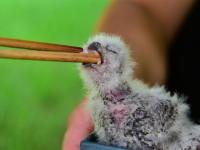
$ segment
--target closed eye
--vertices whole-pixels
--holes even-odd
[[[117,54],[119,53],[111,49],[107,48],[108,51],[114,53],[112,54]]]

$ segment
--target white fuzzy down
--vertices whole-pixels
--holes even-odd
[[[134,62],[131,58],[129,49],[119,37],[104,34],[100,34],[93,37],[88,41],[84,47],[84,52],[87,52],[87,47],[93,42],[97,42],[101,43],[104,55],[109,56],[109,65],[96,66],[98,70],[88,70],[81,66],[82,77],[88,90],[89,96],[89,101],[88,106],[91,112],[95,126],[95,131],[99,139],[100,143],[133,149],[172,150],[197,150],[200,146],[200,127],[194,124],[188,119],[187,114],[189,108],[185,101],[185,97],[180,97],[176,94],[172,95],[164,89],[166,88],[160,86],[150,87],[138,80],[133,80],[132,77],[134,73]],[[140,119],[142,129],[146,130],[146,135],[144,135],[144,139],[140,139],[135,135],[140,135],[140,133],[134,134],[141,130],[127,125],[127,123],[133,124],[136,122],[131,122],[130,117],[141,107],[148,113],[152,115],[152,116],[144,118],[145,125]],[[110,91],[114,91],[119,89],[126,93],[127,92],[122,90],[128,88],[132,91],[126,95],[122,95],[126,98],[122,102],[112,103],[112,97],[110,101],[105,98],[114,96],[109,94]],[[121,107],[128,110],[130,112],[124,116],[123,120],[119,123],[113,122],[112,115],[115,108],[121,109]],[[162,127],[159,120],[154,120],[154,126],[152,126],[148,120],[152,121],[154,118],[159,118],[160,113],[169,118]],[[118,52],[118,56],[113,56],[107,51],[106,47],[107,47]],[[127,136],[125,132],[131,128],[134,135],[128,133]],[[119,70],[115,70],[120,64],[123,66],[118,74]],[[167,113],[171,113],[175,117],[170,118]],[[142,142],[149,137],[151,142],[146,141]],[[159,113],[154,113],[155,109]],[[158,128],[163,128],[160,130],[156,129]],[[114,102],[115,97],[113,99]]]

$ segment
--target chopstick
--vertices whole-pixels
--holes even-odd
[[[83,49],[79,47],[70,46],[64,45],[53,44],[47,43],[37,42],[22,40],[4,38],[0,38],[0,46],[9,47],[22,48],[27,49],[29,50],[0,50],[0,58],[13,59],[35,60],[50,61],[70,62],[94,63],[100,64],[101,60],[100,56],[97,52],[83,53]]]
[[[0,38],[0,46],[10,47],[17,48],[29,49],[34,50],[51,51],[67,52],[71,52],[75,53],[82,52],[83,50],[82,48],[78,47],[63,45],[47,43],[31,41],[23,40],[14,39],[6,38]]]
[[[34,60],[51,61],[69,62],[75,62],[92,63],[96,63],[100,62],[99,54],[94,52],[90,53],[75,53],[57,52],[37,51],[31,50],[33,51],[23,50],[0,50],[0,58],[18,59],[30,60]]]

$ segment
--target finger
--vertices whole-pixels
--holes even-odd
[[[80,142],[88,136],[93,130],[93,125],[91,117],[89,112],[85,107],[85,102],[82,102],[79,107],[74,111],[70,118],[68,130],[65,135],[64,141],[63,144],[63,150],[80,150]]]

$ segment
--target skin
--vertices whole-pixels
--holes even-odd
[[[68,131],[65,133],[63,145],[63,150],[80,150],[80,141],[81,141],[88,136],[88,134],[92,132],[94,127],[92,121],[92,120],[88,111],[85,107],[86,99],[74,110],[76,111],[72,112],[70,119],[69,117],[68,126]]]
[[[105,32],[119,35],[127,42],[131,49],[134,49],[134,59],[138,64],[135,69],[135,73],[136,77],[142,80],[151,85],[155,83],[161,84],[165,83],[167,71],[167,59],[166,57],[168,44],[172,41],[174,36],[194,2],[194,0],[176,0],[172,1],[152,0],[124,0],[123,2],[120,0],[113,0],[103,16],[97,28],[97,32]],[[83,101],[74,111],[71,116],[68,123],[68,129],[65,135],[63,142],[62,150],[79,150],[80,142],[86,137],[93,131],[93,125],[92,120],[89,113],[85,108],[85,101]],[[113,26],[113,24],[117,24],[117,26]]]

